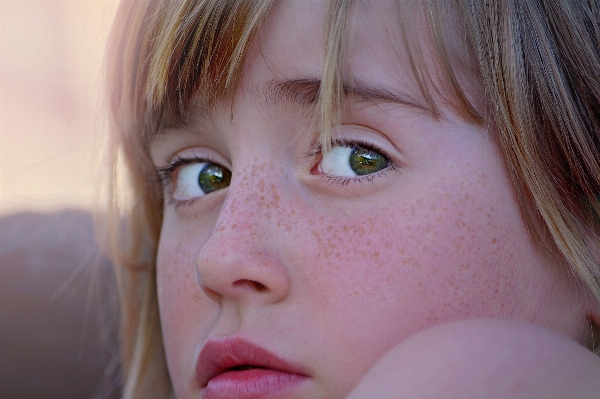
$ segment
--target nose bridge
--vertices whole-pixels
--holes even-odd
[[[254,247],[274,239],[270,235],[275,234],[277,215],[281,207],[281,195],[284,177],[283,169],[276,167],[274,163],[262,162],[257,157],[253,157],[246,163],[238,168],[234,168],[231,184],[217,220],[213,234],[218,235],[223,234],[227,238],[235,241],[239,244],[246,243],[250,240]]]
[[[196,265],[198,280],[201,289],[207,296],[218,303],[225,299],[246,300],[254,299],[263,301],[276,302],[284,298],[287,294],[290,284],[288,271],[282,262],[280,242],[277,238],[276,213],[280,206],[280,197],[276,182],[282,178],[274,173],[273,166],[254,161],[233,172],[232,180],[212,233],[199,252]]]
[[[257,165],[251,162],[245,166],[233,177],[226,199],[219,216],[215,230],[219,231],[229,226],[235,229],[246,230],[252,229],[258,223],[263,223],[270,220],[274,209],[275,203],[279,201],[275,182],[278,178],[273,172],[273,167],[264,163]]]

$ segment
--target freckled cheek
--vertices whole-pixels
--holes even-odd
[[[507,228],[486,217],[490,208],[479,198],[448,197],[444,203],[433,196],[432,202],[416,199],[404,207],[395,207],[362,214],[358,217],[348,217],[326,226],[310,229],[310,235],[314,250],[312,278],[317,288],[314,295],[321,295],[324,301],[342,311],[349,306],[364,310],[387,308],[386,315],[402,315],[402,319],[416,331],[428,325],[465,317],[501,315],[505,300],[493,300],[507,298],[514,287],[509,279],[509,270],[500,266],[506,258],[503,253],[508,245]]]
[[[178,365],[170,360],[186,359],[193,352],[186,345],[190,342],[197,342],[204,330],[202,321],[209,322],[211,313],[213,309],[211,301],[202,294],[197,284],[194,265],[195,259],[193,248],[193,243],[187,242],[185,238],[176,236],[171,239],[161,239],[157,256],[157,286],[161,323],[167,355],[170,367],[178,367]]]

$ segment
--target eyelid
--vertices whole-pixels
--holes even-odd
[[[377,131],[368,127],[356,124],[344,124],[334,128],[332,133],[339,132],[336,137],[332,138],[331,143],[332,147],[335,146],[349,147],[358,146],[375,151],[382,155],[389,161],[391,165],[399,166],[402,158],[397,154],[393,154],[389,151],[385,150],[381,145],[377,144],[378,141],[384,141],[389,142],[387,138]],[[322,154],[322,143],[319,137],[312,144],[310,150],[304,154],[308,157],[315,159]],[[349,134],[348,130],[354,131],[359,130],[367,132],[371,136],[381,138],[381,139],[364,140],[365,133],[353,134]],[[390,142],[390,146],[396,150],[395,152],[400,152],[394,144]],[[356,136],[361,136],[360,138]]]
[[[172,179],[177,170],[183,166],[188,165],[194,163],[204,163],[208,162],[213,163],[217,163],[208,158],[203,158],[195,156],[189,157],[183,157],[178,154],[167,162],[166,166],[156,167],[157,172],[161,182],[165,187],[170,185]]]
[[[196,147],[191,147],[179,150],[165,159],[162,166],[156,166],[157,173],[166,172],[174,172],[177,168],[189,163],[200,162],[208,162],[220,165],[230,170],[232,168],[223,156],[213,150],[210,150],[206,148]]]
[[[386,176],[388,172],[399,171],[401,168],[393,159],[388,152],[380,148],[375,144],[371,142],[358,139],[345,139],[337,138],[332,141],[332,146],[354,147],[357,146],[377,152],[384,157],[388,161],[388,165],[384,169],[368,174],[360,176],[347,176],[324,173],[315,169],[320,169],[322,157],[322,144],[318,141],[313,144],[313,152],[306,155],[313,158],[312,164],[314,165],[311,169],[311,174],[318,175],[319,178],[324,179],[333,184],[341,186],[346,186],[352,183],[363,183],[367,182],[372,183],[378,178]]]
[[[179,151],[165,160],[163,165],[155,167],[158,178],[158,182],[165,197],[165,204],[174,205],[176,209],[182,206],[190,205],[201,197],[187,200],[179,200],[174,197],[175,190],[177,189],[175,182],[179,170],[184,166],[199,163],[210,163],[219,165],[231,171],[231,168],[222,156],[214,151],[205,148],[191,147]]]
[[[348,123],[335,126],[332,130],[332,136],[331,145],[350,146],[356,144],[379,152],[391,161],[396,160],[400,161],[400,149],[382,133],[376,129],[363,125],[355,123]],[[322,151],[322,142],[318,136],[313,143],[310,151],[305,154],[308,156],[314,156],[319,155]],[[391,147],[394,153],[383,148],[385,147]]]

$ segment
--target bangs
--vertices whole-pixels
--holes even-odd
[[[146,88],[147,102],[158,109],[165,108],[164,119],[168,123],[175,114],[183,115],[192,101],[199,101],[201,107],[211,107],[218,101],[230,95],[238,80],[245,53],[253,34],[267,15],[274,1],[248,1],[238,2],[211,0],[212,1],[170,3],[165,25],[159,29],[160,33],[156,40],[156,45],[149,63],[149,76]]]
[[[217,0],[175,1],[157,0],[153,1],[126,1],[122,3],[113,33],[113,58],[110,63],[109,78],[113,92],[111,96],[111,109],[117,111],[113,119],[117,121],[127,119],[135,124],[134,131],[142,130],[146,140],[185,117],[192,104],[204,109],[213,107],[216,103],[231,96],[240,77],[245,55],[250,42],[266,17],[276,0],[254,1],[227,1]],[[440,103],[466,120],[481,124],[483,117],[471,100],[474,96],[466,93],[476,91],[463,77],[475,74],[466,36],[460,34],[460,22],[454,2],[433,0],[429,2],[413,1],[392,2],[395,6],[403,42],[390,44],[405,47],[413,78],[434,118],[441,117]],[[332,0],[326,18],[323,74],[318,99],[325,148],[331,127],[339,123],[344,93],[345,78],[350,75],[345,65],[352,29],[351,19],[360,16],[354,10],[362,1],[346,0]],[[465,37],[465,40],[449,42],[444,38]]]
[[[274,0],[237,2],[217,0],[175,1],[157,0],[153,1],[125,1],[121,5],[112,35],[112,58],[109,62],[108,78],[113,90],[110,97],[114,120],[123,120],[124,116],[134,123],[138,132],[142,128],[146,139],[185,116],[191,104],[198,101],[201,107],[212,107],[215,103],[231,94],[239,78],[244,56],[251,38],[269,12]],[[123,115],[124,110],[128,110],[128,115]]]
[[[450,110],[466,121],[480,125],[484,124],[485,97],[478,76],[475,58],[472,53],[472,48],[454,1],[450,0],[414,1],[408,0],[392,2],[400,32],[401,43],[391,42],[390,47],[401,46],[405,52],[412,77],[417,86],[430,113],[436,119],[442,117],[444,108]],[[325,34],[326,39],[322,83],[319,98],[321,117],[322,144],[324,149],[329,149],[331,140],[331,128],[341,121],[344,97],[347,93],[347,88],[352,74],[348,67],[347,54],[351,52],[353,29],[352,20],[361,16],[357,6],[372,7],[382,3],[364,4],[362,0],[335,0],[330,3]]]
[[[431,1],[418,1],[396,2],[401,30],[413,74],[418,85],[435,117],[440,117],[442,113],[440,105],[449,109],[464,120],[480,125],[484,123],[484,97],[480,78],[477,71],[476,58],[456,2],[452,0],[435,0]]]

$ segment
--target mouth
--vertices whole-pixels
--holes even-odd
[[[238,338],[228,338],[226,339],[208,341],[201,352],[196,367],[196,376],[199,386],[204,389],[204,399],[248,399],[278,397],[291,390],[298,388],[300,384],[309,378],[302,368],[283,359],[263,348]]]
[[[235,366],[228,369],[227,371],[244,371],[254,369],[267,369],[264,367],[257,366],[246,364],[243,365]]]

